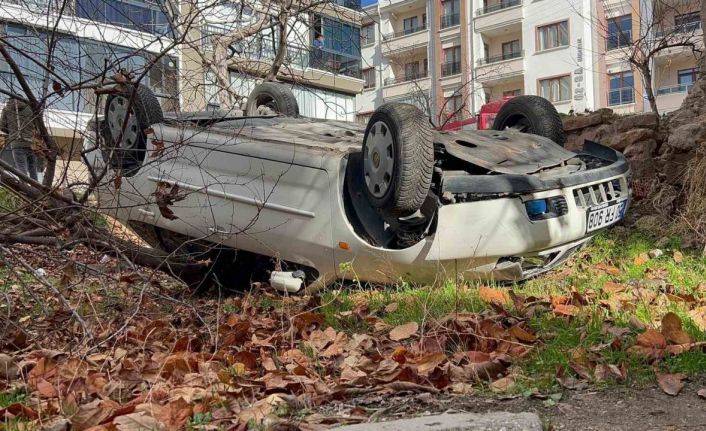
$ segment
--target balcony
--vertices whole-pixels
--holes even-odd
[[[701,26],[701,21],[696,21],[698,22],[694,22],[673,27],[669,28],[665,28],[655,31],[654,37],[658,39],[671,36],[680,37],[688,36],[690,34],[700,34]]]
[[[678,109],[681,105],[689,90],[693,87],[693,83],[689,84],[685,84],[658,88],[656,91],[656,101],[659,112],[663,114]]]
[[[391,57],[410,54],[415,51],[425,51],[429,41],[428,31],[426,25],[422,26],[384,35],[383,34],[382,49],[383,55]]]
[[[635,103],[635,92],[634,88],[630,87],[621,88],[610,90],[607,95],[608,106],[617,106],[631,104]]]
[[[440,18],[440,28],[443,29],[449,28],[454,26],[458,26],[460,23],[460,13],[451,13],[453,14],[442,15]]]
[[[524,57],[524,50],[519,50],[521,51],[512,52],[498,56],[482,58],[478,60],[478,65],[481,66],[500,62]]]
[[[455,62],[451,62],[443,63],[441,69],[441,77],[447,77],[460,74],[461,72],[461,64],[460,60]]]
[[[522,0],[510,0],[508,1],[503,1],[499,3],[486,6],[482,8],[477,9],[476,16],[486,15],[487,14],[504,10],[505,9],[522,5]]]
[[[475,69],[475,77],[477,81],[490,85],[496,85],[514,77],[521,76],[524,72],[524,50],[508,53],[499,56],[482,58],[477,61],[477,66]]]
[[[414,34],[428,30],[425,24],[419,27],[409,28],[398,32],[390,33],[383,35],[383,40],[389,40]]]
[[[496,29],[501,29],[511,25],[520,23],[523,17],[522,10],[522,0],[507,0],[495,4],[491,4],[482,8],[476,9],[476,16],[474,20],[475,30],[478,33]]]
[[[391,12],[400,9],[407,11],[411,8],[416,7],[425,7],[425,0],[389,0],[380,4],[380,10],[387,11]]]
[[[326,49],[319,49],[289,45],[280,72],[281,76],[290,79],[303,79],[311,82],[321,87],[352,93],[361,91],[364,83],[362,79],[361,58]],[[270,68],[275,55],[275,50],[271,47],[253,47],[249,44],[241,45],[235,44],[230,47],[232,55],[229,66],[234,69],[253,74],[264,76]]]
[[[384,81],[384,86],[390,86],[403,83],[408,82],[414,81],[427,78],[428,74],[425,72],[421,72],[417,74],[405,75],[399,78],[386,78]]]
[[[431,87],[431,82],[426,73],[420,73],[420,74],[409,76],[403,76],[399,78],[388,78],[384,80],[383,87],[383,99],[388,100],[393,100],[416,95],[427,93]]]

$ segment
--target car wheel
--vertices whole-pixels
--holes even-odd
[[[265,112],[270,111],[275,114],[294,117],[299,116],[299,110],[297,102],[291,90],[285,85],[281,83],[271,82],[266,82],[257,85],[248,97],[246,108],[246,112],[248,116],[256,116],[263,115],[263,107]]]
[[[163,114],[160,104],[153,92],[146,86],[139,84],[135,89],[134,98],[131,91],[127,90],[108,96],[106,100],[105,111],[105,126],[102,130],[106,145],[103,149],[103,156],[106,162],[110,161],[111,165],[116,168],[130,169],[141,165],[144,160],[147,136],[145,130],[152,125],[163,121]]]
[[[366,186],[366,195],[371,204],[380,210],[385,217],[400,217],[409,215],[417,211],[425,201],[430,188],[434,162],[433,131],[426,115],[414,105],[401,103],[389,103],[378,108],[370,118],[365,132],[363,146],[363,174]]]
[[[496,117],[492,128],[496,130],[514,129],[524,133],[528,133],[542,136],[547,138],[562,146],[566,141],[562,120],[552,103],[542,97],[529,95],[525,96],[518,96],[511,99],[504,104],[499,111]]]

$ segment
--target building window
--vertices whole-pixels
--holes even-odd
[[[626,104],[634,103],[634,79],[633,72],[629,71],[625,72],[621,72],[609,75],[610,85],[610,90],[608,96],[608,105],[612,106]]]
[[[505,60],[516,58],[520,56],[521,51],[520,44],[520,40],[516,40],[508,42],[502,44],[502,59]]]
[[[442,3],[443,15],[442,13],[440,25],[442,29],[454,26],[459,25],[460,21],[460,0],[443,0]]]
[[[361,78],[360,27],[321,15],[314,15],[311,33],[312,43],[309,59],[309,66],[317,69],[330,71],[331,73]],[[323,45],[320,49],[316,43],[318,34],[324,36]]]
[[[555,103],[570,100],[571,96],[571,82],[570,75],[566,75],[564,76],[544,79],[539,81],[539,95],[550,101]]]
[[[446,98],[444,112],[445,110],[447,119],[447,123],[459,121],[463,119],[463,114],[464,102],[463,97],[461,93],[457,91],[450,97]]]
[[[561,22],[543,26],[537,28],[537,50],[540,51],[569,45],[569,40],[568,21],[563,21]]]
[[[375,42],[375,23],[370,23],[372,24],[367,24],[361,27],[361,46],[372,44]]]
[[[363,69],[362,74],[364,82],[364,89],[375,88],[375,69],[373,68],[366,68],[368,69]]]
[[[419,21],[417,16],[406,18],[403,21],[403,31],[405,35],[420,31],[419,25]]]
[[[405,66],[405,78],[407,81],[414,80],[420,78],[420,71],[419,62],[412,62],[410,63],[406,63]]]
[[[522,90],[520,89],[516,89],[512,90],[504,91],[503,90],[502,97],[513,97],[522,95]]]
[[[695,68],[688,69],[678,70],[678,83],[680,92],[689,91],[693,86],[697,79],[698,75],[698,70]]]
[[[178,107],[177,59],[169,56],[164,56],[158,59],[152,54],[143,51],[57,33],[52,53],[54,72],[69,84],[100,79],[106,67],[106,61],[110,69],[125,69],[139,76],[149,67],[142,83],[150,87],[160,101],[165,111],[175,111]],[[34,94],[42,94],[47,81],[47,71],[39,65],[47,62],[47,53],[49,49],[49,34],[23,25],[8,24],[0,26],[3,39],[9,43],[8,51],[17,64]],[[97,100],[94,90],[88,88],[72,91],[67,91],[63,94],[53,94],[50,86],[48,104],[52,109],[80,112],[95,112]],[[7,93],[22,94],[23,92],[16,77],[5,63],[0,66],[0,88],[3,100]]]
[[[135,29],[141,31],[153,33],[164,34],[170,30],[169,20],[164,11],[165,5],[163,2],[153,2],[142,0],[133,0],[129,1],[125,0],[110,1],[102,0],[76,0],[76,15],[79,17],[123,27]]]
[[[450,48],[444,49],[444,62],[442,65],[442,76],[449,76],[461,73],[461,46],[456,46]]]
[[[606,44],[607,44],[607,50],[610,50],[628,46],[632,43],[632,19],[630,14],[619,17],[608,19],[608,28]]]
[[[675,29],[674,30],[678,32],[690,32],[698,29],[701,27],[700,12],[692,12],[684,14],[674,16]]]

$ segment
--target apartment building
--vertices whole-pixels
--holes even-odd
[[[640,75],[629,62],[630,49],[647,34],[653,44],[666,34],[693,32],[697,41],[702,43],[698,0],[565,0],[560,2],[544,0],[490,0],[461,2],[457,0],[381,0],[379,4],[364,9],[362,58],[365,89],[358,97],[359,121],[365,121],[378,105],[390,101],[413,102],[431,114],[437,124],[462,120],[477,113],[483,104],[506,97],[524,94],[539,95],[551,101],[559,112],[566,113],[609,107],[620,113],[640,112],[649,109]],[[652,83],[661,113],[677,108],[696,78],[696,59],[688,46],[682,46],[660,52],[654,59]],[[659,22],[649,23],[648,17],[658,17]],[[658,3],[664,11],[654,13]]]
[[[688,91],[693,87],[698,75],[698,59],[689,46],[675,46],[666,50],[660,51],[653,59],[652,65],[653,75],[652,87],[655,91],[657,106],[661,113],[665,113],[675,110],[680,106]],[[654,11],[654,4],[648,3],[653,9],[644,10],[642,16],[655,16],[656,20],[651,28],[653,38],[657,41],[667,39],[693,42],[698,50],[703,51],[703,30],[701,26],[700,5],[700,0],[665,0],[661,5],[661,10]]]
[[[362,47],[364,90],[358,98],[359,111],[358,120],[365,121],[379,104],[392,101],[414,103],[440,123],[458,121],[469,116],[470,111],[464,101],[470,99],[472,87],[469,83],[469,46],[466,33],[470,17],[468,7],[469,3],[458,0],[386,0],[363,9]]]
[[[156,59],[156,55],[170,42],[167,5],[140,0],[71,0],[67,2],[54,0],[1,0],[0,5],[0,31],[12,57],[19,67],[33,91],[39,96],[53,92],[50,77],[44,67],[49,53],[53,56],[52,64],[55,73],[73,84],[100,74],[107,61],[116,70],[120,68],[143,72],[146,65],[156,62],[143,81],[156,93],[166,111],[173,111],[179,108],[178,86],[179,52]],[[61,148],[74,154],[80,146],[82,130],[95,111],[96,96],[92,89],[55,94],[48,99],[45,122]],[[9,64],[0,58],[0,102],[4,103],[7,93],[23,94],[16,76],[10,69]],[[50,49],[51,34],[56,34],[54,46]]]
[[[360,34],[361,13],[359,0],[337,0],[314,8],[289,20],[287,34],[281,36],[276,29],[266,29],[231,46],[232,57],[229,61],[230,89],[236,96],[246,97],[258,82],[265,76],[273,61],[281,37],[285,37],[287,49],[278,79],[289,83],[299,105],[300,114],[315,118],[345,120],[354,121],[357,110],[356,96],[363,88],[361,65]],[[185,87],[182,94],[191,110],[224,109],[219,102],[219,93],[222,89],[212,72],[204,70],[202,53],[196,52],[196,48],[188,47],[183,50],[184,82],[204,84]],[[205,13],[201,25],[192,37],[203,42],[201,46],[208,58],[212,49],[210,45],[211,36],[217,36],[252,23],[257,19],[251,8],[236,2],[221,4]],[[314,41],[319,35],[323,35],[323,49],[315,47]]]

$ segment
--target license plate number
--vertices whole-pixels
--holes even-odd
[[[591,232],[613,224],[617,222],[623,218],[627,204],[627,200],[622,201],[602,208],[590,208],[588,214],[586,232]]]

